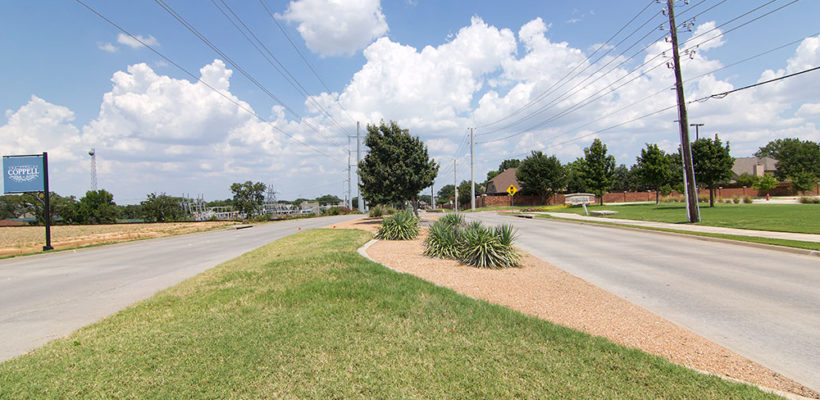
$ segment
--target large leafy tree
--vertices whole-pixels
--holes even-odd
[[[45,203],[41,194],[26,193],[18,196],[7,196],[10,202],[4,207],[13,213],[15,217],[28,213],[32,214],[37,220],[37,224],[44,224],[45,218],[43,210]],[[82,222],[77,216],[78,210],[78,204],[75,196],[68,196],[64,197],[52,192],[49,195],[50,223],[62,222],[68,224]]]
[[[730,147],[728,141],[724,147],[716,134],[714,140],[707,138],[702,138],[696,141],[692,145],[692,153],[696,184],[709,187],[710,197],[710,207],[714,207],[714,194],[715,186],[721,183],[728,182],[733,178],[732,168],[734,164],[734,159],[730,154]]]
[[[581,175],[580,168],[581,160],[577,160],[566,164],[565,168],[567,172],[567,183],[566,187],[567,193],[585,193],[589,191],[586,182]]]
[[[449,202],[455,195],[455,185],[449,184],[440,188],[437,194],[437,202],[440,204],[445,204]]]
[[[235,183],[231,184],[230,189],[233,194],[233,205],[239,212],[244,214],[248,217],[252,217],[260,208],[264,201],[264,196],[267,186],[261,182],[252,183],[250,180],[243,183]]]
[[[113,200],[113,194],[103,189],[95,191],[87,191],[84,197],[79,200],[77,212],[79,220],[84,223],[91,224],[97,224],[116,223],[118,216],[118,211],[116,205]]]
[[[316,202],[317,202],[321,205],[336,205],[342,202],[342,200],[338,197],[334,195],[327,194],[316,198]]]
[[[619,191],[630,191],[639,190],[642,186],[640,183],[635,170],[635,166],[628,168],[623,164],[622,164],[615,168],[613,175],[613,184],[610,190]]]
[[[670,168],[670,158],[655,144],[650,144],[646,143],[646,148],[641,150],[641,155],[637,157],[636,171],[642,184],[654,190],[656,194],[656,205],[659,204],[659,191],[662,186],[671,184],[671,179],[672,171]]]
[[[429,157],[426,147],[418,137],[411,136],[408,130],[402,129],[393,121],[386,125],[383,121],[378,125],[368,125],[365,143],[369,147],[369,152],[359,164],[358,172],[361,179],[360,188],[363,198],[371,204],[379,204],[402,203],[410,199],[415,213],[418,214],[418,194],[422,189],[431,186],[439,170],[438,164]]]
[[[181,202],[182,199],[169,196],[164,193],[158,194],[152,193],[147,195],[147,199],[141,202],[142,213],[144,218],[148,221],[161,222],[175,221],[183,219],[185,215]]]
[[[530,156],[523,160],[516,171],[516,178],[522,184],[524,192],[534,194],[539,196],[542,204],[546,204],[549,199],[556,193],[564,190],[567,183],[567,173],[565,168],[558,159],[554,155],[549,157],[538,151],[533,151]]]
[[[521,165],[521,160],[515,159],[507,159],[503,161],[502,161],[500,165],[499,164],[498,173],[502,172],[507,169],[512,168],[517,168]]]
[[[590,147],[584,149],[585,157],[580,159],[579,167],[581,175],[592,192],[599,196],[600,205],[603,205],[603,197],[607,190],[611,188],[614,182],[615,158],[611,155],[607,155],[607,147],[599,139],[595,139]]]
[[[808,140],[804,141],[794,138],[778,139],[770,142],[754,154],[759,157],[767,156],[778,160],[775,177],[782,181],[788,179],[792,181],[796,191],[812,190],[820,175],[820,144]]]
[[[471,183],[469,180],[465,180],[460,183],[458,188],[459,196],[459,204],[470,204],[471,200]],[[485,193],[485,186],[476,182],[475,191],[476,196],[480,196],[480,195]]]

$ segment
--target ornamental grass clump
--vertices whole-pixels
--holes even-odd
[[[402,211],[391,216],[385,217],[381,226],[376,236],[377,239],[390,240],[408,240],[415,239],[418,235],[418,219],[409,211]]]
[[[425,247],[424,255],[431,257],[447,259],[458,259],[458,248],[460,232],[459,231],[459,225],[452,225],[442,218],[430,227],[429,234],[424,243]]]
[[[520,257],[512,245],[515,236],[513,228],[507,225],[496,228],[487,228],[478,223],[471,223],[464,230],[461,236],[459,246],[459,261],[466,264],[482,268],[500,268],[517,266]]]
[[[504,225],[494,228],[485,228],[478,220],[464,225],[464,218],[458,214],[448,214],[446,219],[442,218],[429,228],[429,234],[424,243],[425,247],[425,255],[438,258],[455,259],[465,264],[483,268],[494,268],[513,267],[518,265],[520,256],[514,248],[515,232],[512,226]]]

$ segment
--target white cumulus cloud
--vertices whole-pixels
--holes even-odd
[[[377,38],[385,34],[388,30],[388,26],[381,9],[380,0],[297,0],[290,2],[287,10],[281,17],[288,21],[298,23],[297,28],[309,49],[322,56],[329,56],[350,55],[363,48]]]
[[[155,46],[160,45],[158,41],[154,36],[150,35],[146,37],[141,35],[135,35],[132,37],[123,33],[119,33],[117,37],[117,42],[124,45],[128,46],[134,49],[142,47],[145,45],[151,46]]]

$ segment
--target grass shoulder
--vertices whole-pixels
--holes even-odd
[[[700,374],[656,357],[482,301],[474,300],[409,275],[395,273],[358,255],[355,250],[373,237],[370,233],[354,230],[313,230],[281,239],[183,282],[125,310],[16,359],[0,364],[0,398],[483,398],[776,398],[751,387]]]
[[[816,234],[820,234],[820,205],[816,204],[716,204],[714,208],[702,205],[700,209],[701,219],[700,225],[746,229]],[[652,204],[636,204],[595,206],[588,206],[589,211],[605,209],[619,212],[609,216],[602,216],[602,218],[615,218],[672,223],[686,223],[686,210],[685,205],[678,203],[662,203],[658,205]],[[553,212],[563,212],[584,215],[584,209],[579,206],[553,210]]]

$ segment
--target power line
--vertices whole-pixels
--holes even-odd
[[[211,2],[220,12],[242,35],[273,68],[277,70],[293,87],[303,95],[334,124],[348,134],[352,134],[349,130],[339,124],[328,111],[311,96],[299,81],[288,69],[258,37],[253,31],[231,7],[223,0],[219,0],[233,17],[233,19],[217,4],[216,0],[211,0]],[[236,21],[245,29],[240,28]],[[247,35],[250,34],[253,40]]]
[[[255,111],[229,96],[194,74],[176,62],[153,47],[108,18],[92,7],[80,0],[74,0],[78,3],[96,15],[100,18],[141,44],[143,46],[196,81],[202,84],[215,92],[219,95],[256,118],[260,121],[269,123],[273,129],[292,139],[300,142],[317,153],[331,158],[335,157],[319,149],[299,138],[283,130],[277,126],[258,115]]]
[[[699,102],[704,102],[708,100],[713,98],[720,99],[724,98],[730,94],[740,91],[771,83],[775,82],[810,72],[820,69],[820,65],[816,67],[810,68],[802,71],[790,74],[780,77],[757,83],[736,89],[707,96],[694,100],[688,102],[688,103]]]

